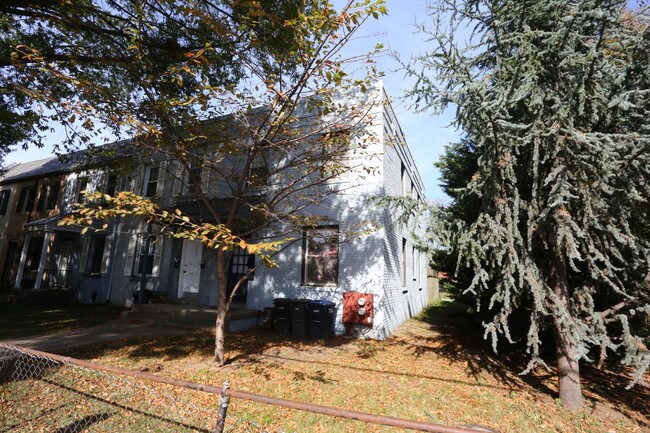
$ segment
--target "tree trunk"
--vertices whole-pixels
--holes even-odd
[[[223,366],[225,363],[225,337],[227,317],[228,308],[227,295],[227,275],[225,269],[225,265],[224,261],[225,255],[223,251],[218,251],[217,256],[217,278],[218,282],[217,295],[217,314],[215,328],[215,363],[219,366]]]
[[[554,332],[559,384],[559,396],[562,405],[571,409],[577,409],[582,408],[583,402],[580,379],[578,353],[577,344],[566,324],[561,318],[553,316],[553,328]],[[570,314],[570,293],[568,283],[566,257],[563,251],[555,253],[551,260],[551,270],[550,281],[553,291],[568,314]]]

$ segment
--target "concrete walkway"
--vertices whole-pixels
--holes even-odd
[[[188,329],[166,326],[148,321],[139,321],[123,319],[108,322],[89,328],[21,338],[1,341],[1,343],[25,347],[48,352],[56,353],[64,349],[107,341],[138,337],[148,338],[162,336],[178,335],[189,331]]]

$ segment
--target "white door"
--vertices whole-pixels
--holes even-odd
[[[179,299],[187,293],[198,293],[199,289],[203,246],[200,242],[188,240],[183,241],[180,269],[178,295]]]
[[[53,273],[50,277],[54,286],[59,287],[65,287],[67,283],[67,278],[71,268],[74,251],[74,241],[62,241],[60,247],[59,252],[55,257],[56,271],[50,271]]]

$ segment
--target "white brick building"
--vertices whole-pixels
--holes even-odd
[[[371,338],[385,338],[400,324],[420,311],[428,302],[426,279],[428,259],[415,248],[411,233],[424,231],[424,227],[398,227],[396,210],[379,206],[374,199],[385,196],[407,196],[424,201],[424,186],[383,88],[381,84],[353,102],[363,107],[364,123],[362,132],[349,138],[345,169],[319,187],[335,192],[307,206],[303,206],[309,195],[299,198],[287,197],[292,206],[301,201],[300,214],[318,218],[316,223],[285,234],[294,239],[277,254],[275,268],[258,267],[234,300],[256,310],[271,307],[275,298],[294,298],[330,300],[337,305],[336,331],[342,334],[343,293],[351,291],[374,295],[374,319],[371,326],[356,326],[357,331]],[[172,298],[209,306],[216,305],[215,255],[199,242],[170,237],[168,229],[153,226],[155,238],[149,251],[143,251],[146,222],[128,217],[112,221],[107,231],[76,235],[75,257],[57,258],[51,262],[76,262],[67,282],[81,302],[131,303],[133,292],[140,287],[145,254],[149,263],[144,280],[146,288]],[[129,158],[135,164],[119,172],[111,170],[111,162],[101,167],[68,173],[61,208],[69,212],[71,203],[82,199],[81,190],[102,191],[111,194],[118,190],[131,190],[144,196],[153,197],[164,209],[178,207],[195,216],[203,213],[194,194],[198,189],[211,200],[223,200],[229,195],[227,183],[195,164],[182,170],[178,162],[156,155],[144,159],[134,153]],[[235,279],[260,260],[241,251],[235,251],[230,261],[230,275]],[[269,194],[280,182],[268,166],[262,193]],[[227,170],[228,165],[237,166],[238,160],[219,161],[219,170]],[[260,232],[282,232],[281,223],[275,223]],[[62,254],[55,240],[51,248],[53,255]],[[210,150],[207,146],[204,161],[209,161]],[[73,235],[68,234],[65,239],[69,244]],[[194,183],[187,180],[194,174]]]

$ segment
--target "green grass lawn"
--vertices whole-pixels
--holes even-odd
[[[86,305],[53,303],[53,305],[0,303],[0,340],[52,333],[94,326],[111,320],[119,318],[122,308],[108,305]]]

